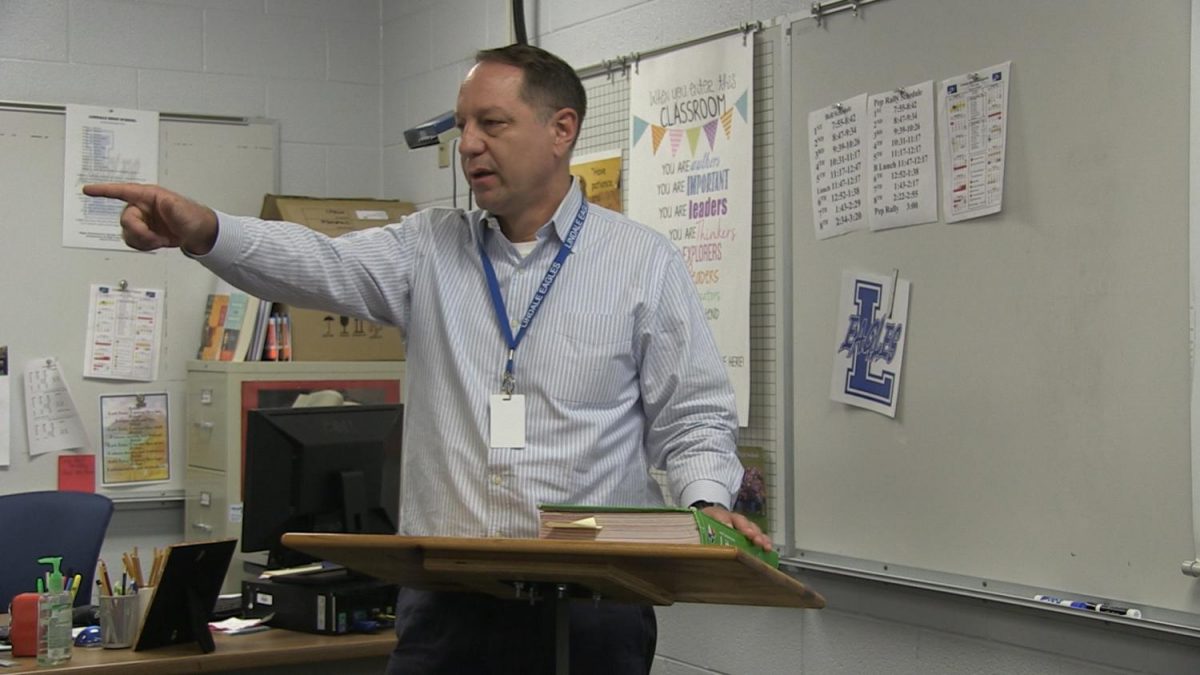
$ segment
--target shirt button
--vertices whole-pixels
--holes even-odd
[[[492,476],[492,481],[494,485],[500,485],[503,483],[503,479],[501,475],[496,474]]]

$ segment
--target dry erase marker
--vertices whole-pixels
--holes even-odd
[[[1129,618],[1141,618],[1141,614],[1140,610],[1101,603],[1094,603],[1081,601],[1071,602],[1070,606],[1074,608],[1128,617]]]
[[[1083,601],[1073,601],[1040,594],[1033,597],[1037,601],[1044,602],[1061,606],[1122,616],[1141,619],[1141,610],[1100,603],[1094,603]]]

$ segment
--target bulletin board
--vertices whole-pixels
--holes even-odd
[[[57,358],[83,423],[91,452],[96,453],[99,484],[100,396],[124,394],[168,394],[170,478],[162,482],[96,489],[118,501],[132,501],[182,498],[184,471],[184,408],[186,360],[195,358],[205,301],[215,284],[213,275],[175,250],[152,253],[62,247],[62,217],[65,115],[63,106],[0,102],[0,203],[4,204],[0,265],[6,284],[3,305],[5,318],[0,324],[0,345],[8,345],[10,413],[7,429],[10,443],[10,465],[0,468],[0,494],[58,488],[58,452],[30,457],[25,426],[23,367],[29,359]],[[277,123],[270,120],[165,114],[160,119],[159,183],[217,209],[232,213],[257,214],[265,194],[279,192],[279,136]],[[123,280],[129,288],[153,288],[165,291],[164,327],[158,379],[150,383],[82,378],[90,287],[94,284],[119,285]]]

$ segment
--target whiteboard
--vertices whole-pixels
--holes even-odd
[[[1180,574],[1180,562],[1193,557],[1189,414],[1188,173],[1190,8],[1187,0],[894,0],[791,26],[793,211],[794,540],[799,556],[823,554],[860,561],[876,572],[896,567],[921,571],[926,579],[988,586],[989,579],[1200,616],[1197,582]],[[820,242],[813,236],[807,125],[808,112],[854,96],[968,73],[1012,60],[1004,205],[998,215],[954,224],[942,222],[876,233],[859,232]],[[910,279],[912,290],[899,412],[895,420],[830,401],[841,273],[847,268]]]
[[[0,468],[0,494],[57,488],[57,453],[29,457],[25,427],[23,370],[26,360],[54,356],[60,363],[94,452],[99,452],[99,397],[105,394],[168,393],[170,478],[169,482],[97,490],[119,501],[182,497],[185,459],[185,361],[195,357],[205,300],[216,282],[213,275],[175,250],[155,253],[62,248],[62,198],[65,118],[61,106],[0,103],[0,204],[4,205],[0,262],[4,284],[0,345],[8,345],[11,412],[8,431],[11,447],[10,466]],[[279,129],[275,121],[163,114],[160,125],[160,183],[218,209],[233,213],[258,214],[264,194],[278,192]],[[165,313],[159,379],[151,383],[82,379],[90,285],[97,283],[117,285],[123,280],[132,288],[156,288],[165,290]]]

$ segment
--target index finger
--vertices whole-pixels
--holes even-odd
[[[100,183],[84,185],[82,189],[83,193],[89,196],[113,198],[137,205],[148,205],[154,202],[153,190],[152,186],[133,183]]]

